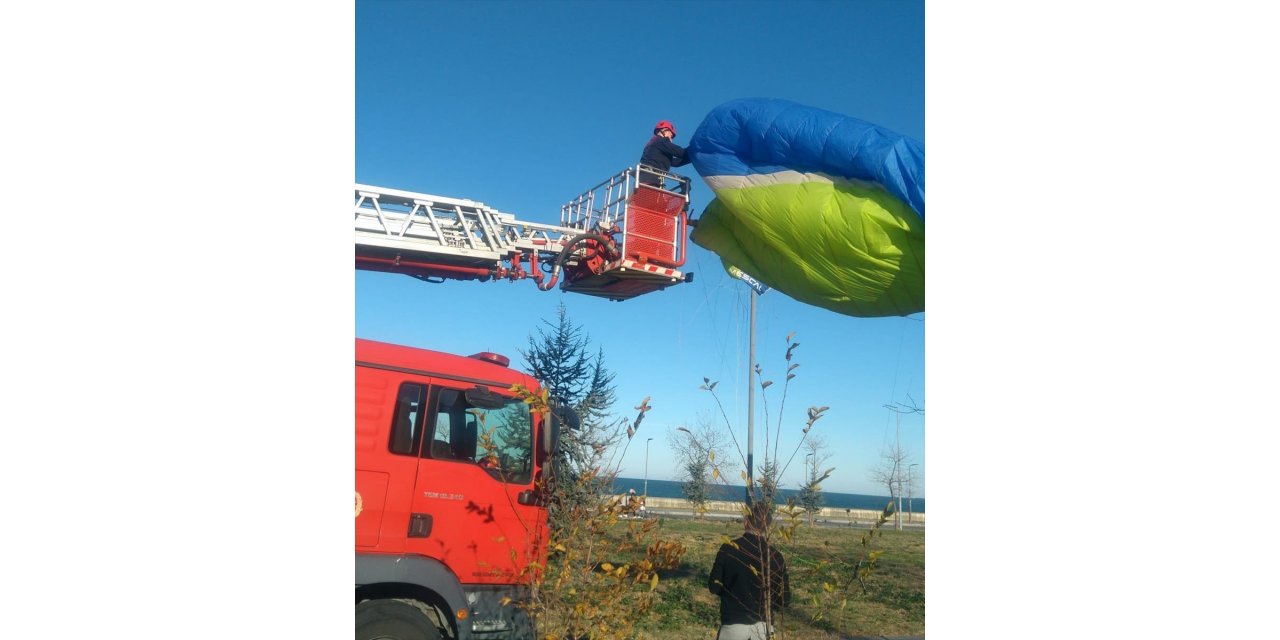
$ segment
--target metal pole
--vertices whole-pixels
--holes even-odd
[[[909,497],[909,522],[913,522],[913,493],[914,467],[919,463],[912,463],[909,467],[908,489]]]
[[[895,412],[896,421],[894,463],[894,467],[895,479],[897,487],[897,502],[895,512],[895,516],[896,530],[902,531],[901,509],[902,505],[901,494],[902,492],[900,463],[902,459],[900,443],[900,412]]]
[[[653,438],[651,437],[646,440],[646,455],[645,468],[644,485],[643,494],[646,503],[647,501],[647,473],[649,454],[649,444]]]
[[[806,454],[806,476],[805,481],[808,489],[811,493],[813,489],[812,485],[816,477],[816,459],[813,453]],[[814,525],[814,512],[808,511],[810,525]]]
[[[754,472],[754,461],[753,457],[754,441],[754,418],[755,358],[756,308],[756,299],[757,295],[753,287],[750,294],[749,349],[748,421],[747,450],[747,472],[746,503],[749,507],[754,503],[752,491]]]

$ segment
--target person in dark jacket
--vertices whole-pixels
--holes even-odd
[[[709,590],[720,597],[720,628],[716,640],[766,640],[773,631],[765,614],[765,567],[768,567],[769,594],[773,613],[790,603],[789,579],[784,556],[764,540],[772,519],[772,506],[762,502],[755,502],[744,520],[745,533],[731,543],[722,544],[711,569],[708,585]]]
[[[685,148],[679,146],[672,142],[676,134],[675,126],[669,121],[663,120],[655,124],[653,136],[644,147],[641,158],[640,163],[665,172],[672,168],[685,165],[690,162],[690,158]],[[641,183],[662,187],[662,179],[658,176],[642,171],[640,178]]]

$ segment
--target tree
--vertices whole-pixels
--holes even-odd
[[[701,518],[706,511],[706,504],[709,498],[710,479],[708,477],[711,473],[711,463],[707,457],[691,457],[682,461],[679,470],[683,478],[681,485],[681,489],[687,500],[693,505],[695,518]]]
[[[789,430],[792,437],[799,436],[793,450],[779,453],[783,432],[783,418],[790,381],[795,378],[799,364],[791,361],[798,344],[790,333],[786,338],[786,370],[780,373],[782,392],[775,428],[771,429],[768,391],[775,383],[765,378],[758,364],[754,372],[762,377],[758,391],[763,398],[764,420],[763,462],[759,467],[759,474],[751,476],[747,488],[749,505],[743,505],[744,518],[759,511],[771,514],[775,511],[783,517],[776,520],[761,533],[769,544],[779,543],[779,550],[786,554],[786,545],[793,542],[802,512],[793,503],[776,508],[778,482],[802,450],[811,452],[813,459],[807,462],[806,487],[817,497],[821,484],[835,469],[829,468],[821,473],[817,471],[828,457],[824,452],[825,443],[809,444],[818,435],[810,433],[830,406],[809,406],[806,412],[806,420]],[[815,622],[822,619],[826,610],[845,608],[859,586],[865,595],[883,550],[875,548],[875,540],[893,512],[887,507],[860,537],[859,544],[853,548],[829,549],[829,558],[803,568],[792,566],[791,571],[804,571],[810,580],[822,585],[822,591],[809,597],[816,604],[823,601],[827,606],[819,606],[813,618]],[[746,464],[746,457],[716,390],[717,382],[704,377],[701,389],[710,393],[715,401],[739,458]],[[787,637],[782,612],[773,611],[771,598],[765,595],[761,608],[765,619],[778,629],[778,637]],[[771,564],[768,557],[752,557],[753,572],[760,577],[761,583],[771,585]],[[744,471],[741,478],[748,481],[748,474]]]
[[[760,465],[758,477],[754,478],[759,489],[753,494],[754,500],[773,506],[777,506],[778,491],[780,487],[779,477],[780,471],[776,458],[765,455],[764,462]]]
[[[810,525],[814,524],[814,515],[822,509],[823,497],[820,484],[833,472],[834,468],[826,470],[822,475],[818,470],[825,461],[832,456],[826,452],[826,444],[825,439],[819,436],[813,436],[804,442],[802,449],[807,452],[805,456],[805,467],[804,484],[798,493],[797,500],[803,509],[808,513]]]
[[[555,321],[542,320],[546,326],[528,337],[528,349],[520,351],[531,374],[540,381],[552,397],[574,408],[582,421],[579,429],[562,431],[554,458],[555,482],[550,512],[553,529],[564,522],[564,511],[571,506],[589,503],[612,485],[613,478],[597,472],[604,465],[604,456],[621,438],[620,421],[610,422],[610,411],[615,401],[614,373],[606,367],[602,348],[597,348],[592,357],[590,338],[569,317],[563,302],[558,308]]]
[[[904,475],[910,458],[909,452],[901,447],[900,443],[896,441],[882,452],[880,464],[870,471],[870,479],[886,487],[890,493],[890,501],[895,519],[895,529],[902,530],[901,511],[901,499],[903,492],[903,486],[906,480]]]
[[[615,400],[614,373],[605,367],[603,348],[597,348],[594,358],[589,354],[591,342],[589,337],[569,319],[566,307],[562,304],[558,306],[556,322],[542,320],[549,330],[539,328],[537,334],[528,336],[528,349],[520,351],[531,374],[549,390],[551,396],[572,406],[582,419],[583,428],[571,437],[562,434],[561,452],[571,464],[578,467],[596,451],[591,447],[601,435]]]
[[[529,602],[524,605],[545,637],[617,640],[634,637],[633,626],[653,609],[660,571],[674,569],[685,550],[678,542],[660,539],[656,521],[639,522],[620,519],[625,510],[611,490],[616,473],[614,444],[621,444],[622,458],[649,408],[647,397],[639,405],[633,422],[610,415],[615,401],[614,374],[605,365],[603,348],[592,348],[589,337],[571,321],[562,303],[553,322],[544,320],[536,335],[530,334],[527,350],[521,350],[528,371],[541,382],[549,397],[575,408],[582,427],[562,432],[552,462],[554,471],[543,495],[549,496],[546,565],[533,561],[525,570],[531,585]],[[541,395],[517,389],[517,395],[545,420],[551,407]]]
[[[747,499],[743,507],[744,518],[755,518],[757,522],[771,523],[773,513],[776,509],[780,481],[816,423],[830,407],[810,406],[807,411],[807,419],[799,434],[799,439],[784,463],[778,451],[782,438],[783,417],[790,383],[796,376],[795,370],[801,365],[792,362],[793,354],[799,343],[792,340],[793,333],[786,336],[787,347],[784,358],[786,363],[782,385],[781,402],[776,413],[777,423],[771,437],[769,404],[767,391],[775,382],[765,378],[761,366],[756,364],[753,371],[761,377],[759,389],[763,402],[764,444],[762,462],[759,467],[759,475],[742,473],[743,479],[748,481],[746,491]],[[749,460],[733,433],[732,424],[715,389],[718,382],[705,377],[701,389],[711,394],[728,429],[729,436],[743,464],[749,470],[754,460]],[[797,524],[794,504],[789,504],[782,512],[789,517],[790,525],[766,524],[759,533],[769,545],[774,544],[776,535],[789,542]],[[768,591],[774,588],[774,581],[770,575],[772,563],[769,557],[752,557],[753,570],[765,585],[770,585]],[[760,607],[765,621],[771,626],[782,621],[773,616],[774,593],[762,593]]]
[[[523,568],[520,575],[529,579],[529,596],[517,605],[529,613],[542,638],[625,640],[635,637],[634,626],[654,610],[661,571],[675,570],[686,549],[677,541],[660,538],[659,521],[622,520],[625,510],[617,497],[594,490],[602,478],[611,480],[618,471],[613,466],[583,468],[571,484],[563,478],[557,480],[552,495],[552,507],[560,503],[560,523],[553,522],[546,534],[546,563],[534,559]],[[529,407],[531,412],[547,420],[551,409],[546,396],[517,385],[512,389]],[[627,425],[626,442],[628,446],[649,407],[647,398],[638,405],[635,421]],[[498,443],[485,441],[485,451],[491,451]],[[562,494],[578,496],[576,500],[562,500]]]
[[[710,496],[710,487],[718,479],[732,473],[737,468],[728,456],[729,437],[719,429],[709,415],[700,415],[694,428],[681,427],[667,432],[667,442],[679,461],[677,466],[678,478],[682,484],[682,491],[689,502],[694,506],[695,514],[700,517],[706,510],[706,503]]]
[[[893,444],[882,453],[880,465],[872,470],[870,476],[872,480],[885,486],[889,490],[892,509],[895,517],[895,529],[902,530],[901,514],[904,477],[909,464],[910,453],[901,447],[900,440],[901,417],[904,413],[924,415],[924,409],[920,407],[908,396],[908,403],[896,403],[883,406],[895,413],[895,438]]]

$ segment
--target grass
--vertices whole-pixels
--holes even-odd
[[[784,611],[779,628],[785,638],[796,640],[832,640],[854,636],[924,636],[924,533],[919,531],[896,531],[886,528],[875,538],[871,549],[883,551],[865,590],[855,582],[846,592],[824,593],[823,583],[834,579],[820,574],[836,558],[851,562],[860,557],[863,529],[798,526],[790,541],[778,540],[777,545],[786,558],[792,584],[792,605]],[[677,568],[661,572],[654,610],[637,624],[637,639],[707,640],[715,637],[718,626],[719,599],[708,591],[706,584],[710,569],[723,536],[736,537],[743,530],[738,522],[660,519],[658,537],[680,541],[687,551]],[[841,599],[847,599],[845,608],[840,608]]]

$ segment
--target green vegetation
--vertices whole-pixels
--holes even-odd
[[[881,530],[873,545],[882,552],[864,590],[855,582],[847,594],[826,591],[822,569],[834,560],[856,558],[861,550],[860,540],[866,529],[813,527],[797,526],[790,541],[776,540],[777,547],[785,554],[792,582],[793,604],[781,612],[782,637],[797,640],[830,640],[851,636],[904,636],[924,634],[924,532]],[[637,620],[633,636],[640,639],[707,640],[714,637],[718,624],[719,599],[706,589],[707,577],[723,536],[736,537],[743,530],[740,522],[661,519],[658,523],[661,537],[684,546],[685,553],[673,568],[658,571],[657,598],[650,612]],[[843,610],[840,602],[847,597]]]
[[[622,460],[635,437],[649,408],[647,397],[639,403],[634,421],[612,418],[613,374],[603,367],[603,351],[591,357],[586,336],[569,320],[562,305],[557,322],[545,322],[551,329],[530,337],[530,350],[521,354],[544,384],[539,394],[516,385],[511,388],[532,412],[547,417],[552,397],[575,408],[583,420],[580,428],[561,431],[553,481],[541,489],[551,497],[547,563],[531,562],[523,569],[531,583],[530,599],[523,604],[537,624],[540,640],[711,639],[718,628],[719,600],[707,590],[707,579],[720,544],[743,533],[742,520],[689,521],[676,519],[635,519],[637,504],[624,504],[605,491],[617,473],[615,460]],[[762,514],[757,525],[771,545],[785,554],[791,579],[792,605],[780,611],[764,598],[763,615],[776,626],[778,640],[833,640],[841,637],[922,635],[924,630],[924,541],[922,532],[885,531],[883,525],[892,512],[887,508],[873,529],[812,527],[802,524],[802,512],[794,505],[780,506],[769,528]],[[807,436],[828,407],[810,407],[795,450],[778,455],[786,393],[798,364],[791,362],[797,344],[787,335],[787,369],[773,439],[768,419],[767,379],[759,383],[765,399],[765,445],[758,475],[741,474],[749,483],[753,501],[773,512],[779,479],[805,445],[808,492],[803,502],[811,514],[820,503],[820,485],[835,469],[818,474],[818,466],[825,458],[821,441]],[[698,514],[704,509],[709,482],[727,482],[726,442],[707,421],[695,431],[682,427],[669,437],[687,473],[684,491]],[[487,430],[481,444],[490,455],[500,459],[502,438],[493,438]],[[712,394],[728,429],[731,425],[712,381],[704,377],[702,389]],[[726,438],[742,453],[729,428]]]

